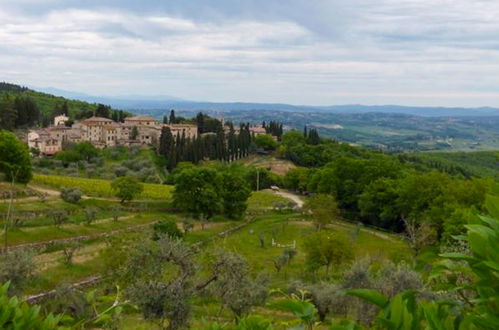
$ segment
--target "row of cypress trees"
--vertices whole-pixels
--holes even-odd
[[[200,161],[205,159],[218,160],[230,162],[249,155],[254,150],[253,141],[253,137],[250,131],[250,123],[240,124],[238,133],[235,129],[233,123],[228,123],[228,131],[226,135],[222,122],[202,114],[197,116],[198,122],[210,123],[211,128],[207,128],[207,125],[202,126],[200,134],[194,138],[186,137],[185,133],[173,135],[169,127],[163,126],[159,142],[158,154],[164,157],[166,161],[166,166],[168,170],[172,170],[179,162],[188,161],[196,164]],[[219,123],[213,126],[213,121],[217,121]]]
[[[283,124],[275,121],[270,121],[267,125],[265,121],[263,121],[262,126],[266,130],[267,134],[269,134],[277,137],[279,140],[283,133]]]

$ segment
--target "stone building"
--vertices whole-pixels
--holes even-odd
[[[184,124],[162,124],[153,118],[146,116],[125,117],[124,123],[119,123],[107,118],[93,116],[84,120],[76,122],[71,127],[65,126],[69,119],[66,115],[58,116],[54,120],[54,125],[44,129],[32,130],[28,133],[28,144],[30,148],[35,148],[45,155],[52,155],[62,150],[63,143],[77,143],[87,141],[99,148],[111,147],[120,145],[127,146],[136,145],[140,146],[153,145],[159,140],[163,126],[167,126],[171,129],[173,136],[185,134],[186,138],[195,138],[197,135],[197,126]],[[137,131],[137,136],[132,139],[132,133],[135,127]]]

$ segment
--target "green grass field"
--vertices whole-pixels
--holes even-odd
[[[114,194],[111,188],[111,181],[107,180],[70,177],[51,175],[47,175],[35,174],[33,178],[33,183],[58,189],[61,189],[65,187],[75,187],[80,189],[85,194],[89,196],[104,197],[113,197]],[[144,190],[138,198],[141,199],[155,199],[168,200],[171,198],[172,186],[167,185],[144,183]]]

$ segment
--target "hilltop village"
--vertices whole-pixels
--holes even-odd
[[[63,114],[54,118],[53,125],[46,128],[33,129],[28,132],[28,144],[29,148],[38,149],[42,155],[53,155],[63,150],[63,143],[72,143],[89,142],[96,147],[102,149],[107,147],[122,146],[147,146],[156,144],[161,136],[161,132],[164,127],[169,128],[173,136],[184,136],[190,139],[194,139],[200,134],[197,125],[187,124],[161,123],[152,117],[146,116],[140,116],[126,117],[123,122],[118,122],[107,118],[95,116],[70,124],[70,118]],[[265,128],[260,125],[249,127],[250,134],[257,135],[266,133]],[[225,126],[225,131],[228,133],[229,128]]]
[[[173,135],[184,134],[189,138],[193,138],[197,136],[198,130],[196,125],[184,124],[162,124],[150,117],[146,116],[137,116],[125,118],[123,123],[114,121],[108,118],[93,116],[82,121],[78,121],[71,125],[66,125],[69,121],[69,117],[65,115],[59,115],[54,118],[54,122],[52,126],[46,128],[30,130],[28,134],[28,144],[30,148],[34,148],[39,150],[41,154],[48,155],[52,155],[62,151],[64,142],[72,143],[89,142],[99,148],[118,146],[137,146],[150,145],[158,141],[163,127],[169,127]]]

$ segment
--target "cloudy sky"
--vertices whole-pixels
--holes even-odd
[[[450,106],[499,106],[499,0],[139,0],[0,0],[0,80],[41,87],[52,87],[95,95],[171,95],[189,100],[222,101],[274,102],[317,105],[362,103],[367,104],[437,105]]]

